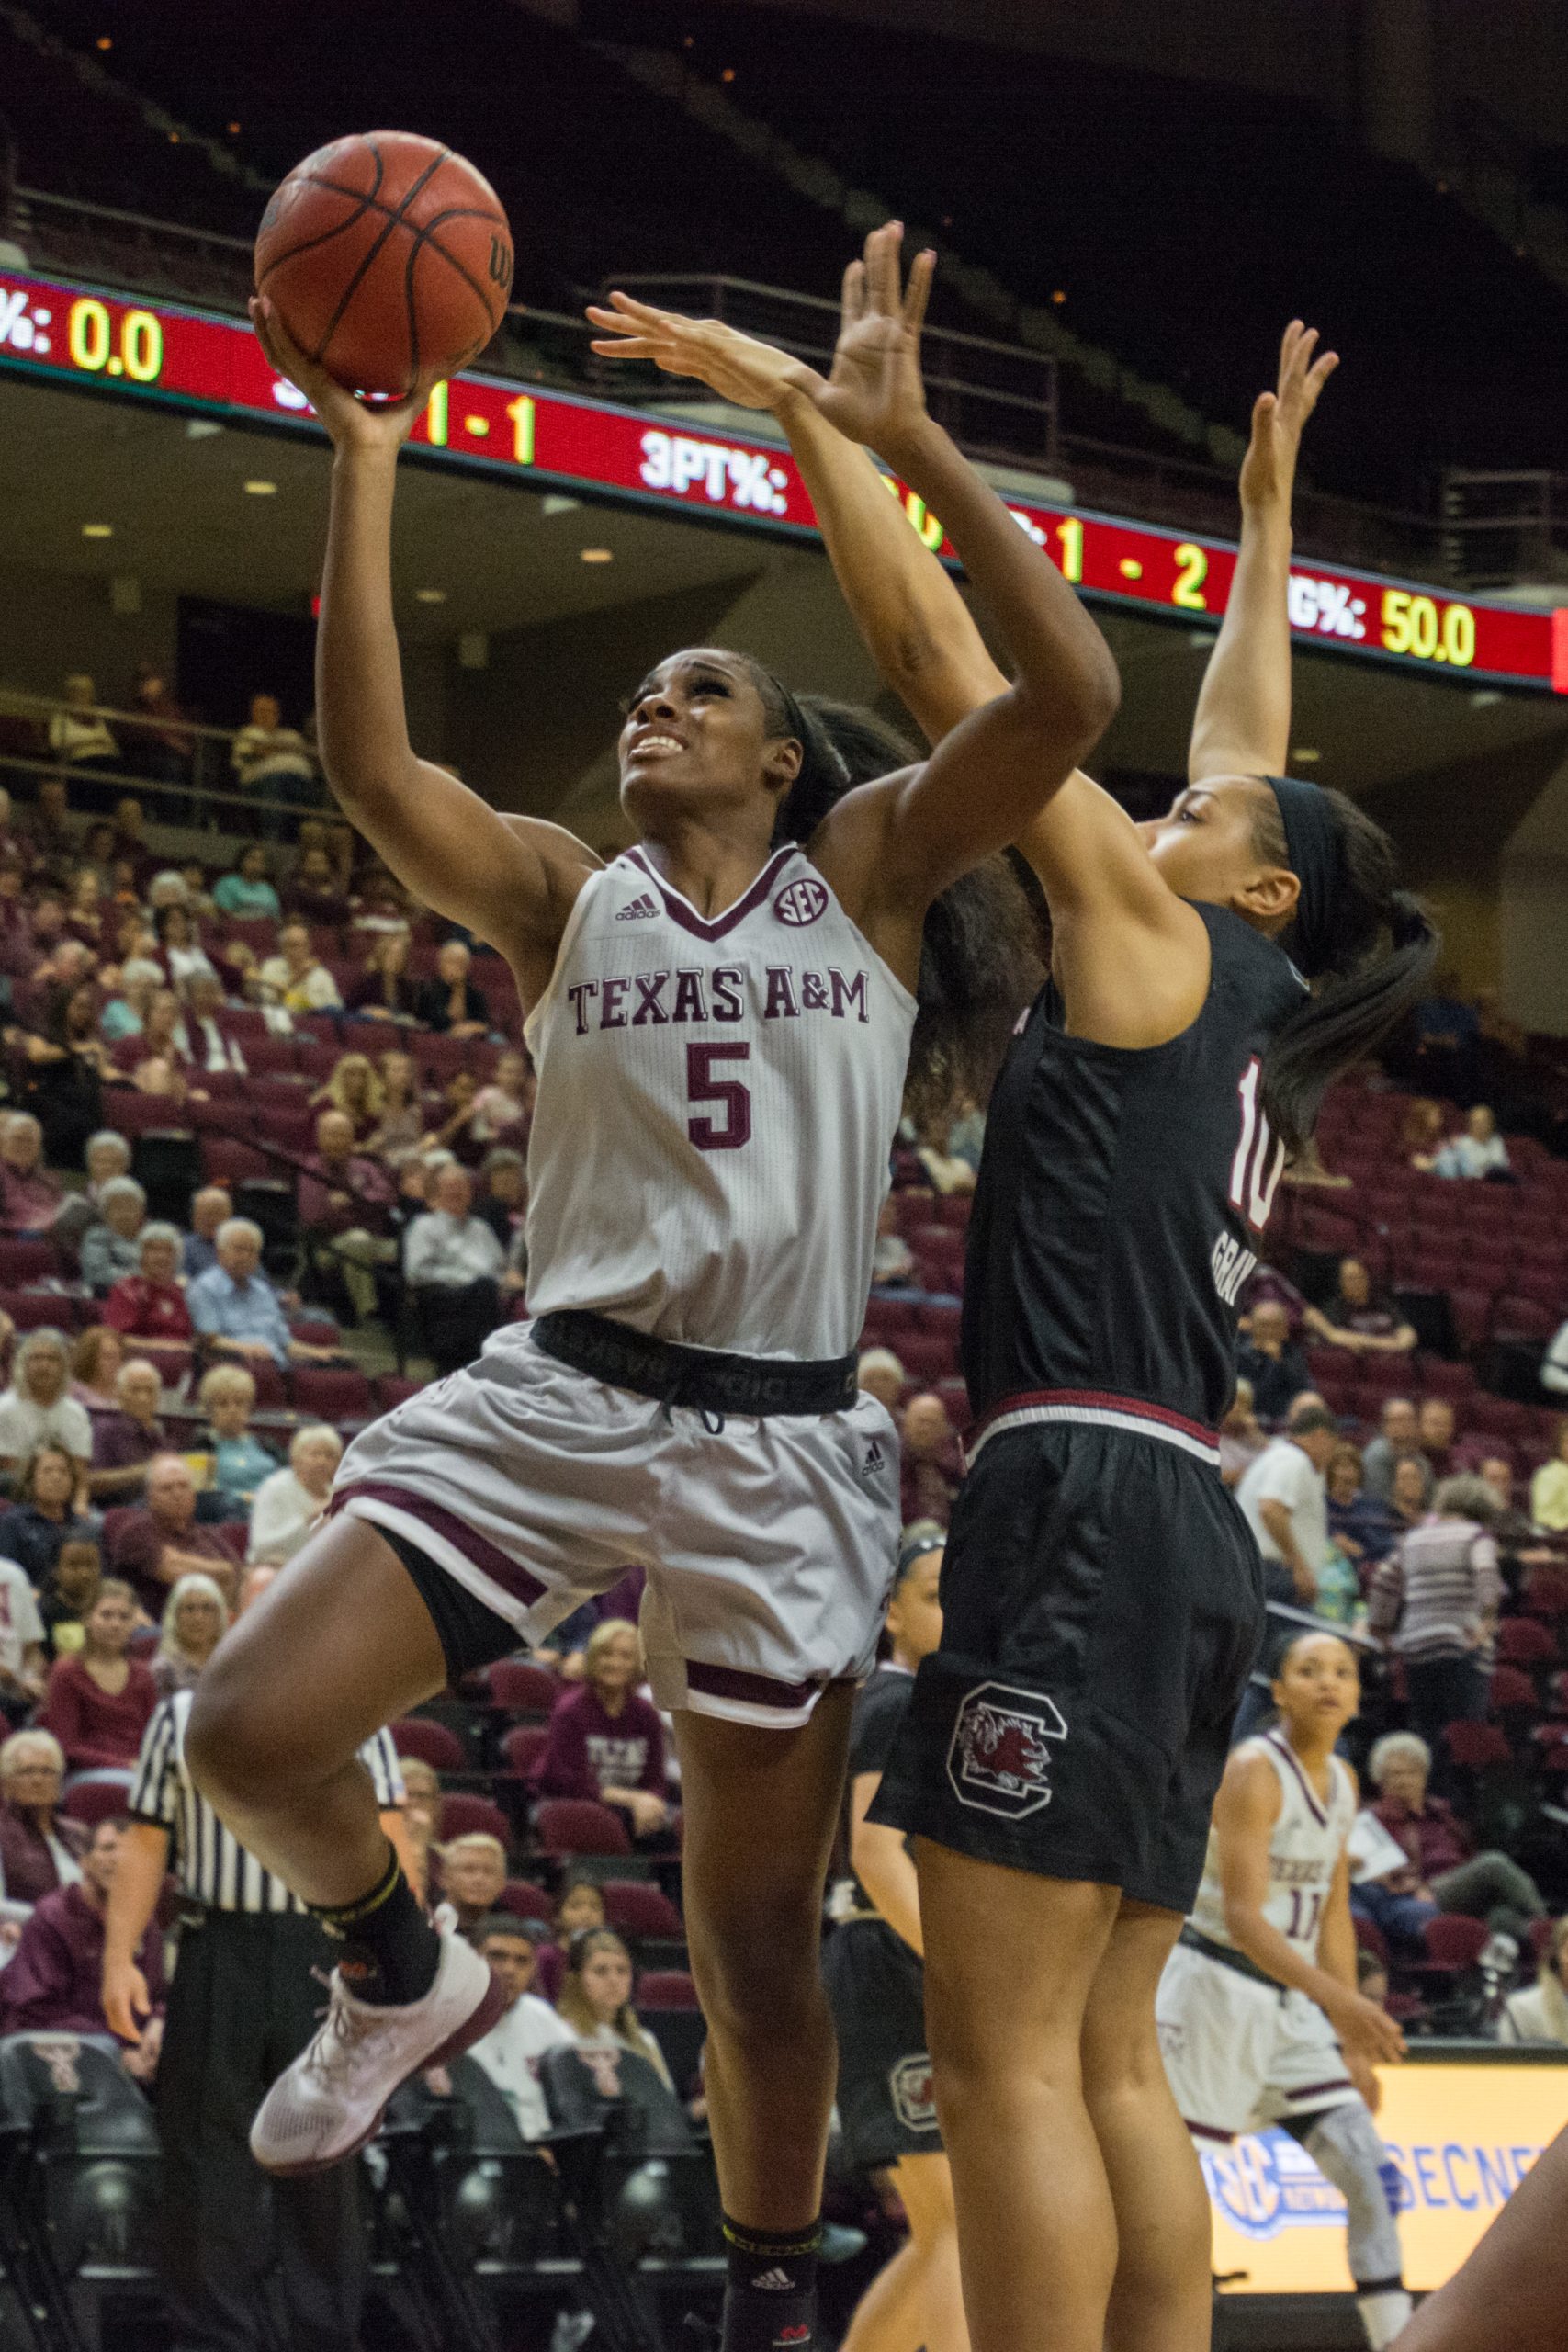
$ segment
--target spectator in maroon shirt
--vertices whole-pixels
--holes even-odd
[[[204,1571],[213,1575],[227,1596],[233,1593],[237,1563],[215,1529],[196,1521],[196,1489],[189,1466],[180,1455],[165,1453],[153,1455],[146,1469],[144,1507],[128,1513],[114,1532],[109,1546],[109,1566],[114,1573],[127,1578],[135,1589],[135,1595],[151,1616],[161,1615],[167,1590],[185,1574]]]
[[[58,1813],[58,1805],[65,1769],[61,1744],[48,1731],[35,1728],[14,1732],[0,1747],[0,1901],[14,1909],[32,1905],[72,1881],[86,1842],[85,1826]]]
[[[1380,1795],[1371,1810],[1409,1858],[1407,1868],[1389,1873],[1372,1889],[1357,1888],[1356,1900],[1396,1940],[1419,1950],[1423,1922],[1439,1911],[1486,1919],[1495,1929],[1522,1941],[1532,1919],[1545,1916],[1546,1906],[1533,1880],[1522,1868],[1498,1850],[1477,1853],[1473,1838],[1448,1804],[1428,1794],[1430,1749],[1415,1733],[1388,1734],[1373,1747],[1367,1770]]]
[[[42,1130],[37,1119],[25,1113],[15,1113],[0,1121],[0,1232],[13,1236],[46,1233],[58,1212],[62,1196],[62,1183],[42,1166]]]
[[[97,1599],[85,1621],[83,1650],[58,1659],[51,1670],[39,1722],[58,1739],[71,1771],[132,1770],[148,1721],[157,1702],[157,1692],[148,1668],[127,1654],[137,1620],[137,1596],[129,1583],[113,1577],[104,1579]]]
[[[26,978],[40,953],[35,946],[29,912],[23,899],[24,867],[18,860],[0,854],[0,971],[14,982]]]
[[[0,1975],[0,2032],[54,2030],[82,2034],[108,2033],[101,1996],[106,1908],[128,1819],[120,1815],[97,1823],[83,1858],[81,1881],[43,1896],[26,1923],[11,1962]],[[145,1931],[137,1957],[154,2006],[161,2004],[164,1990],[161,1933],[152,1922]]]
[[[131,1502],[144,1491],[150,1462],[166,1450],[167,1439],[158,1417],[162,1384],[156,1365],[142,1357],[132,1357],[124,1363],[117,1378],[117,1411],[94,1417],[94,1455],[88,1480],[89,1494],[101,1506]]]
[[[178,1229],[171,1224],[154,1221],[144,1225],[139,1238],[139,1272],[122,1277],[111,1286],[102,1307],[104,1323],[152,1351],[187,1351],[194,1340],[194,1330],[178,1275],[183,1242]]]
[[[901,1504],[903,1522],[932,1518],[945,1528],[963,1475],[962,1453],[942,1399],[931,1391],[912,1397],[904,1413],[901,1432]]]
[[[355,1123],[347,1112],[330,1106],[320,1113],[315,1130],[316,1148],[299,1181],[299,1213],[301,1226],[319,1235],[337,1235],[354,1227],[367,1227],[381,1224],[394,1194],[390,1177],[376,1161],[355,1152]]]
[[[668,1829],[664,1727],[657,1709],[636,1690],[644,1671],[638,1629],[627,1621],[610,1619],[598,1624],[586,1645],[584,1683],[556,1708],[536,1773],[537,1791],[545,1796],[594,1799],[625,1814],[635,1840],[661,1837]]]

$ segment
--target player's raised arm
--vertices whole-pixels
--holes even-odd
[[[1188,776],[1194,785],[1219,775],[1278,775],[1284,771],[1290,744],[1291,697],[1288,593],[1292,539],[1292,502],[1301,434],[1338,357],[1331,352],[1314,357],[1319,332],[1293,319],[1282,337],[1277,390],[1260,395],[1253,410],[1250,439],[1239,480],[1243,526],[1237,562],[1221,630],[1207,667],[1191,732]]]
[[[784,431],[852,616],[886,684],[898,695],[933,745],[972,711],[1004,693],[1008,687],[951,575],[911,526],[885,474],[865,450],[822,416],[814,395],[823,380],[807,364],[716,319],[691,319],[618,295],[587,313],[602,333],[594,347],[604,356],[646,356],[669,374],[696,378],[735,406],[770,411]],[[854,351],[863,333],[864,263],[857,260],[845,270],[842,327],[829,381],[840,386],[852,376]],[[896,352],[896,364],[917,372],[919,359],[911,344]]]
[[[848,320],[829,379],[803,368],[798,381],[822,420],[852,440],[874,447],[943,519],[971,577],[991,608],[1017,666],[1017,678],[957,725],[922,766],[849,797],[827,821],[813,853],[830,864],[848,901],[919,910],[957,876],[1013,839],[1103,731],[1120,699],[1114,665],[1100,633],[1065,581],[925,411],[918,344],[934,263],[930,253],[915,257],[906,289],[900,283],[901,228],[896,223],[872,234],[846,285]]]
[[[391,590],[391,524],[398,454],[429,395],[428,381],[396,404],[370,405],[344,390],[289,343],[269,304],[259,299],[250,308],[268,358],[309,396],[334,445],[331,511],[317,647],[318,718],[323,766],[335,798],[402,882],[425,903],[479,933],[512,961],[526,997],[543,990],[576,890],[599,860],[558,827],[501,815],[446,770],[417,758],[409,741]]]

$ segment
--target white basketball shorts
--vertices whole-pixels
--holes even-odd
[[[1228,2141],[1243,2132],[1359,2100],[1327,2018],[1314,2003],[1296,1990],[1273,1990],[1187,1946],[1178,1944],[1166,1965],[1156,1997],[1156,2021],[1167,2074],[1180,2113],[1196,2138]]]
[[[477,1363],[432,1385],[367,1428],[348,1447],[334,1483],[333,1507],[401,1534],[518,1632],[520,1644],[536,1644],[582,1602],[606,1591],[637,1564],[649,1571],[641,1618],[649,1676],[657,1704],[777,1728],[804,1724],[826,1684],[869,1671],[890,1591],[899,1533],[898,1442],[889,1414],[864,1392],[847,1412],[715,1419],[611,1385],[563,1364],[534,1345],[525,1324],[496,1332]]]

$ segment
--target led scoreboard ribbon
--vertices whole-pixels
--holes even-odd
[[[815,532],[813,508],[787,451],[592,400],[485,376],[465,375],[437,388],[412,438],[434,458],[591,491],[772,531]],[[0,367],[135,397],[243,413],[280,424],[310,425],[312,414],[298,390],[275,376],[248,325],[217,314],[140,302],[97,289],[0,273]],[[1436,588],[1371,574],[1296,564],[1289,593],[1292,629],[1338,652],[1372,656],[1409,668],[1568,694],[1568,609],[1548,612],[1450,596]],[[1093,512],[1043,508],[1008,499],[1014,517],[1088,595],[1216,622],[1224,611],[1236,559],[1234,545],[1156,529]],[[953,553],[935,517],[889,481],[927,543],[951,560]]]

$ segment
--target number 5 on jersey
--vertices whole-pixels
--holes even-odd
[[[715,1078],[715,1066],[726,1062],[746,1062],[750,1055],[750,1043],[690,1043],[686,1046],[688,1099],[692,1104],[705,1103],[723,1106],[723,1122],[705,1114],[688,1118],[688,1137],[694,1146],[705,1151],[734,1149],[746,1145],[751,1135],[751,1100],[749,1089],[736,1079]]]
[[[1242,1130],[1230,1173],[1229,1202],[1244,1217],[1251,1229],[1260,1233],[1266,1226],[1285,1162],[1284,1144],[1275,1138],[1258,1102],[1261,1070],[1259,1058],[1251,1057],[1238,1084]]]

